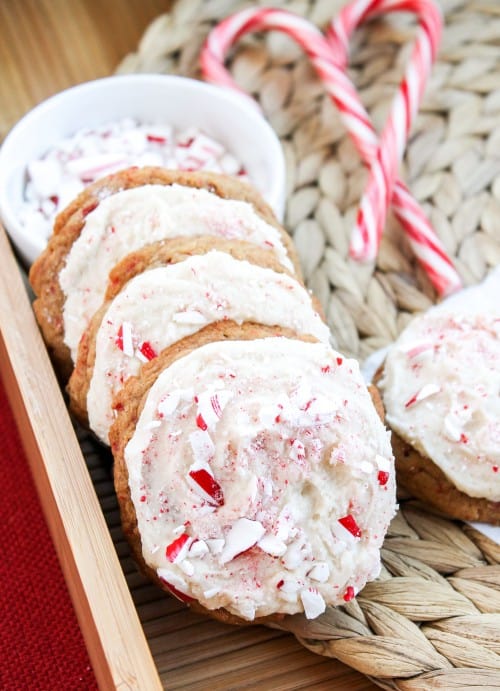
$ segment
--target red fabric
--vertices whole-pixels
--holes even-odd
[[[5,691],[56,691],[95,690],[97,686],[84,643],[46,524],[3,386],[0,380],[0,492],[0,690]]]

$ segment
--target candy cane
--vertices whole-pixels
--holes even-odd
[[[347,128],[365,161],[371,164],[374,156],[379,151],[376,135],[368,115],[361,104],[354,88],[344,71],[347,56],[348,36],[358,23],[384,5],[383,0],[366,0],[347,6],[346,11],[351,8],[338,32],[338,39],[335,43],[336,32],[331,28],[332,46],[318,29],[305,20],[287,11],[268,8],[251,8],[235,14],[222,21],[209,35],[201,54],[201,64],[204,77],[210,81],[240,90],[224,66],[225,56],[231,45],[246,33],[251,31],[276,29],[288,33],[297,41],[311,60],[317,72],[324,82],[327,91],[339,109]],[[405,228],[410,229],[409,238],[419,258],[439,293],[450,292],[459,285],[458,277],[444,251],[417,204],[412,199],[407,189],[403,185],[405,205],[400,208],[400,216]],[[373,208],[373,224],[386,216],[376,209],[383,195],[377,194],[371,188],[369,198],[365,194],[364,218],[369,218]],[[385,203],[389,204],[390,188],[384,179],[379,186],[385,185]],[[408,198],[413,202],[408,210]],[[385,163],[382,155],[380,161]],[[398,4],[392,1],[391,6]]]
[[[440,16],[433,2],[426,0],[368,0],[347,5],[330,25],[327,35],[336,63],[346,68],[349,49],[349,37],[362,22],[381,12],[412,11],[420,14],[422,27],[413,50],[419,56],[419,45],[430,40],[432,52],[423,52],[427,59],[426,77],[436,53],[441,27]],[[425,214],[402,181],[395,179],[392,191],[392,201],[394,212],[406,232],[413,250],[439,294],[443,295],[451,293],[461,287],[461,281],[441,242],[436,235]],[[399,93],[400,100],[393,105],[390,120],[392,127],[406,128],[404,135],[406,139],[423,94],[425,79],[413,68],[413,58],[406,72]],[[378,144],[375,131],[352,83],[347,91],[352,104],[356,103],[357,110],[352,111],[359,119],[359,123],[350,123],[350,132],[364,161],[369,164],[381,161],[379,152],[384,146],[383,137]],[[379,243],[381,230],[384,226],[387,203],[383,211],[384,217],[378,220],[380,230],[370,252],[359,221],[363,222],[374,216],[366,214],[367,206],[370,214],[373,203],[373,192],[369,187],[377,185],[377,171],[373,168],[367,191],[362,200],[357,226],[354,231],[351,252],[354,256],[374,258]],[[406,114],[404,118],[398,120],[402,99]],[[379,187],[375,193],[379,195],[379,205],[381,193]],[[402,150],[397,156],[402,157]]]
[[[317,60],[331,61],[331,50],[325,38],[319,29],[305,20],[289,11],[270,8],[254,8],[250,7],[234,14],[221,21],[209,34],[200,55],[200,60],[203,76],[208,81],[237,90],[249,98],[254,103],[253,99],[238,86],[224,66],[224,62],[229,48],[245,34],[253,31],[272,30],[282,31],[293,37],[306,53],[313,63]]]
[[[346,39],[359,23],[380,12],[408,10],[418,13],[420,23],[411,57],[401,85],[395,97],[388,120],[381,136],[377,150],[371,162],[370,174],[366,190],[361,202],[360,209],[351,247],[352,254],[361,259],[373,259],[376,255],[393,187],[397,177],[397,169],[403,155],[405,144],[421,99],[427,77],[436,54],[441,32],[441,20],[439,12],[433,2],[418,0],[382,0],[363,4],[363,10],[357,13],[352,11],[352,5],[345,8],[330,28],[329,39],[334,48],[336,33],[345,52],[348,48]]]

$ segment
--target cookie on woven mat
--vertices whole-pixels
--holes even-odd
[[[129,377],[137,373],[142,363],[153,359],[165,348],[211,323],[230,320],[240,323],[247,321],[273,326],[283,326],[313,336],[326,343],[331,339],[329,329],[315,309],[310,295],[303,285],[289,275],[267,268],[272,262],[279,268],[279,263],[268,253],[246,243],[200,238],[200,247],[191,239],[173,242],[174,256],[163,247],[160,252],[149,251],[154,267],[143,271],[127,282],[112,301],[107,301],[95,315],[80,342],[76,364],[68,385],[71,410],[78,419],[89,427],[104,443],[108,443],[108,431],[113,419],[111,407],[112,397]],[[202,252],[182,260],[188,248]],[[264,266],[245,260],[246,255],[258,262],[262,258]],[[142,262],[128,261],[125,266],[136,266]],[[169,265],[157,265],[161,256]]]
[[[274,253],[284,268],[299,275],[300,269],[290,238],[276,220],[271,210],[256,191],[246,184],[229,177],[212,173],[189,173],[152,168],[126,169],[89,185],[56,220],[54,232],[45,250],[30,269],[30,281],[37,298],[34,303],[35,313],[53,360],[62,378],[66,379],[71,372],[80,338],[94,313],[102,304],[110,269],[128,253],[148,243],[169,237],[209,235],[249,241]]]
[[[477,314],[432,310],[413,320],[391,349],[377,378],[377,384],[384,402],[387,423],[393,431],[393,450],[395,454],[398,484],[418,498],[452,518],[500,524],[500,318],[493,313]]]
[[[380,545],[395,510],[394,469],[389,436],[377,412],[355,361],[344,358],[329,346],[282,329],[220,321],[175,344],[142,368],[139,376],[130,378],[115,399],[116,419],[109,433],[115,464],[115,484],[125,532],[141,568],[158,584],[198,610],[232,623],[261,622],[297,612],[314,619],[329,605],[344,604],[380,572]]]

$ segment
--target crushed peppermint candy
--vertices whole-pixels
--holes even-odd
[[[187,533],[183,533],[166,547],[166,556],[168,560],[173,563],[182,561],[185,557],[193,540]]]
[[[157,357],[157,353],[149,342],[145,341],[138,347],[136,354],[136,358],[137,356],[142,362],[147,362]]]
[[[214,454],[215,447],[209,434],[207,434],[206,429],[201,429],[194,432],[189,435],[189,441],[193,454],[194,461],[197,467],[202,467],[210,461]]]
[[[31,233],[45,239],[49,238],[55,216],[89,184],[105,176],[129,167],[159,166],[170,169],[186,171],[209,171],[231,175],[247,181],[248,177],[242,164],[218,142],[200,130],[193,128],[177,131],[168,124],[158,124],[144,123],[132,118],[125,118],[119,121],[106,123],[94,128],[85,128],[60,141],[39,158],[30,162],[27,167],[24,202],[19,210],[19,220]]]
[[[325,562],[317,562],[306,575],[311,579],[323,583],[327,581],[330,575],[330,570],[328,564]]]
[[[411,359],[416,357],[422,354],[422,353],[431,354],[435,347],[434,342],[427,340],[422,340],[408,343],[401,346],[401,352],[405,353],[407,357]]]
[[[353,587],[352,586],[348,586],[345,591],[343,597],[344,601],[347,602],[351,601],[355,596],[355,591]]]
[[[434,395],[440,391],[441,387],[436,384],[430,383],[425,385],[405,403],[405,408],[408,408]]]
[[[200,558],[204,556],[209,553],[209,548],[206,542],[197,538],[191,545],[189,551],[189,556],[193,558]]]
[[[161,417],[165,417],[172,413],[177,407],[180,401],[180,393],[176,391],[166,393],[162,398],[158,406],[158,412]]]
[[[309,588],[301,591],[300,596],[304,609],[304,613],[307,619],[314,619],[324,612],[326,608],[326,604],[320,593],[315,588]]]
[[[361,537],[361,531],[355,519],[352,515],[353,514],[350,514],[338,519],[338,522],[350,533],[356,538]]]
[[[225,564],[252,547],[262,538],[265,532],[264,526],[259,522],[243,517],[235,521],[226,537],[226,541],[221,556],[221,563]]]
[[[129,357],[133,357],[134,353],[133,340],[132,325],[128,322],[123,322],[118,331],[116,337],[115,342],[117,346],[125,355]]]
[[[224,506],[224,495],[221,487],[212,474],[209,467],[203,467],[197,468],[193,465],[189,471],[187,479],[190,485],[196,493],[208,502],[217,506]]]
[[[196,402],[198,406],[198,413],[196,419],[197,426],[201,429],[213,428],[222,416],[224,408],[234,394],[230,391],[224,390],[220,390],[215,392],[206,391],[200,394],[196,398]]]
[[[261,538],[257,544],[259,548],[268,554],[272,556],[280,556],[284,555],[287,549],[286,543],[278,538],[274,535],[267,533]]]
[[[386,486],[389,479],[389,473],[385,471],[378,471],[377,478],[378,482],[380,486]]]

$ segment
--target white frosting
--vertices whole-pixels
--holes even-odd
[[[300,283],[289,276],[236,259],[226,253],[213,250],[204,255],[194,256],[179,263],[149,270],[131,280],[112,302],[103,318],[97,334],[95,363],[87,398],[87,405],[90,427],[106,444],[113,417],[111,407],[112,396],[130,376],[136,374],[145,359],[151,359],[163,349],[180,339],[197,331],[212,322],[230,320],[240,323],[247,321],[287,327],[299,333],[309,334],[325,342],[329,342],[329,329],[312,306],[310,295]],[[130,333],[131,344],[128,348],[124,338],[124,331]],[[116,337],[121,329],[121,338]]]
[[[251,341],[224,341],[203,346],[182,357],[162,372],[149,391],[135,431],[125,450],[132,501],[135,507],[144,558],[165,582],[184,597],[193,597],[209,609],[222,607],[247,620],[274,613],[304,613],[310,618],[320,615],[328,604],[341,604],[353,597],[380,569],[379,549],[395,509],[394,471],[389,436],[374,408],[356,362],[345,359],[327,345],[276,337]]]
[[[110,270],[124,256],[148,243],[176,236],[216,235],[228,239],[241,239],[274,251],[281,264],[288,269],[293,269],[278,229],[265,222],[255,211],[250,203],[220,198],[206,190],[177,185],[147,185],[122,191],[105,198],[86,218],[81,235],[74,243],[67,257],[66,264],[59,274],[59,282],[65,296],[63,315],[64,325],[64,339],[75,361],[79,341],[91,318],[102,303]]]
[[[492,270],[482,282],[476,285],[470,286],[449,296],[441,302],[429,308],[428,313],[443,312],[456,312],[464,314],[498,313],[498,295],[500,295],[500,265]],[[376,351],[367,358],[363,364],[362,370],[366,381],[371,382],[376,372],[383,363],[390,349],[390,345]]]
[[[391,349],[385,361],[383,378],[380,383],[389,425],[423,455],[431,459],[457,488],[470,496],[500,501],[500,319],[497,293],[495,305],[479,301],[479,305],[488,305],[483,314],[477,314],[477,303],[464,302],[465,312],[448,311],[442,306],[414,319]],[[461,305],[456,299],[450,305],[456,308]]]

